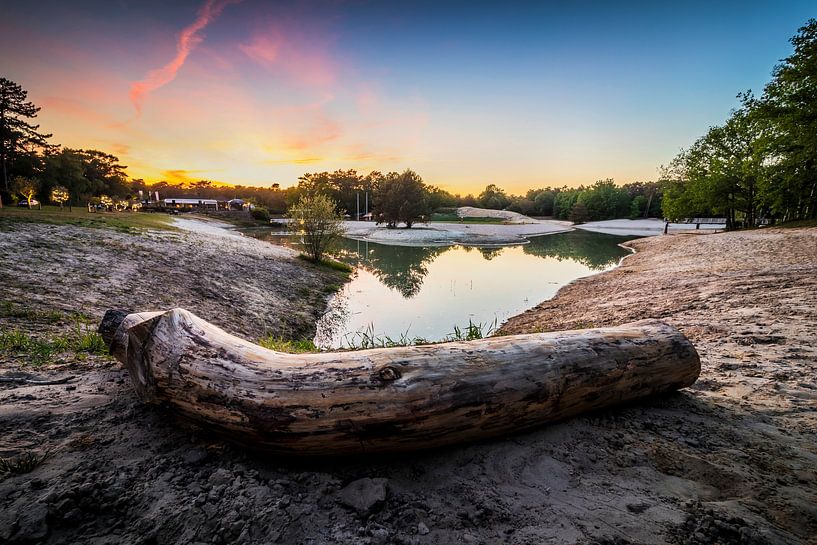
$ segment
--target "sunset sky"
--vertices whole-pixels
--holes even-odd
[[[741,89],[761,90],[776,62],[790,53],[789,37],[817,11],[814,0],[711,2],[421,2],[206,0],[190,1],[0,1],[0,75],[21,84],[42,111],[38,120],[55,142],[69,147],[96,148],[119,156],[132,177],[173,181],[204,179],[255,185],[293,185],[304,172],[353,168],[362,171],[415,169],[428,182],[456,192],[476,192],[491,182],[513,192],[550,185],[577,185],[608,177],[624,182],[656,178],[656,169],[713,124],[723,121]]]

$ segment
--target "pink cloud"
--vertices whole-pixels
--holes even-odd
[[[319,42],[315,43],[311,41],[291,38],[277,28],[271,28],[261,33],[256,34],[249,43],[240,44],[239,48],[245,55],[271,72],[278,74],[297,84],[309,87],[327,88],[333,85],[337,78],[337,67],[327,52],[328,46]]]
[[[143,80],[131,83],[129,96],[137,112],[141,114],[141,106],[147,94],[169,83],[174,80],[178,71],[184,64],[189,54],[203,39],[201,33],[212,21],[216,19],[227,5],[241,1],[239,0],[207,0],[199,10],[197,17],[194,22],[183,29],[179,36],[177,43],[177,53],[171,61],[162,67],[149,72]]]

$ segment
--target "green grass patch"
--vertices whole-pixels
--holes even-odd
[[[100,334],[77,319],[73,328],[67,334],[46,338],[38,337],[17,329],[9,330],[0,330],[0,353],[11,355],[25,360],[34,365],[40,365],[52,363],[56,355],[72,352],[81,359],[90,354],[97,355],[105,355],[109,352],[107,346]]]
[[[345,336],[344,343],[348,349],[355,350],[377,348],[387,348],[405,346],[435,344],[454,341],[467,341],[479,339],[492,335],[497,330],[497,320],[490,323],[474,323],[469,319],[468,325],[463,327],[455,325],[452,332],[439,341],[430,341],[421,337],[410,337],[407,331],[394,338],[388,335],[379,335],[375,333],[373,323],[364,330]]]
[[[326,258],[318,262],[314,261],[311,257],[305,254],[299,254],[298,258],[309,263],[325,268],[349,274],[353,272],[353,267],[347,264],[330,258]]]
[[[84,227],[109,229],[129,233],[138,233],[146,229],[156,229],[175,230],[171,223],[171,217],[163,213],[133,212],[89,212],[85,207],[75,207],[72,211],[53,206],[43,206],[42,210],[4,206],[0,211],[0,229],[15,223],[41,223],[59,225],[72,225]]]
[[[311,339],[290,340],[272,336],[268,336],[259,340],[258,344],[263,347],[276,351],[296,354],[305,353],[312,353],[320,351]]]

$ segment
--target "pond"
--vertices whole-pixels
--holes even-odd
[[[331,299],[329,311],[318,323],[317,345],[324,348],[359,346],[371,336],[395,340],[420,339],[436,341],[451,337],[457,328],[464,332],[472,323],[485,335],[512,316],[518,314],[555,295],[559,288],[578,278],[613,268],[630,252],[618,245],[634,237],[615,236],[576,230],[571,232],[535,237],[528,244],[502,247],[420,247],[392,246],[343,238],[338,251],[339,259],[356,267],[355,276]],[[298,238],[269,234],[260,237],[272,242],[297,246]]]

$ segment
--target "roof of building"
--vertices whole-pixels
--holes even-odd
[[[181,198],[167,197],[163,199],[163,201],[178,204],[216,204],[219,202],[215,199],[188,198]]]

